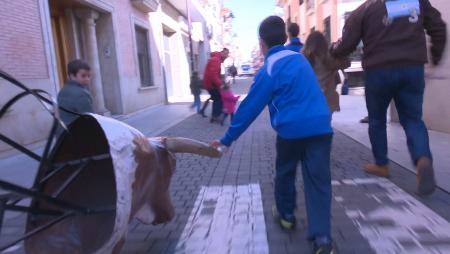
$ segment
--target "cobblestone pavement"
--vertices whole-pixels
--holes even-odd
[[[450,253],[450,195],[440,190],[429,198],[423,199],[415,195],[415,175],[391,162],[392,176],[390,180],[368,176],[360,169],[371,160],[371,151],[338,131],[334,136],[332,158],[333,194],[334,198],[332,208],[333,236],[341,253]],[[274,203],[273,184],[275,153],[274,145],[275,135],[269,125],[268,113],[264,112],[241,138],[236,142],[225,156],[218,160],[189,155],[178,155],[177,171],[173,180],[171,190],[177,213],[175,220],[168,224],[156,227],[148,226],[133,222],[124,253],[180,253],[177,246],[193,209],[197,207],[196,198],[205,186],[235,186],[253,184],[259,184],[270,253],[311,253],[305,238],[305,215],[302,178],[297,179],[298,199],[298,208],[296,215],[300,222],[296,229],[292,233],[284,232],[272,219],[271,208]],[[199,116],[193,116],[163,134],[170,136],[181,136],[194,138],[208,142],[218,137],[225,131],[226,127],[210,124]],[[198,241],[204,241],[208,239],[192,239]],[[186,252],[184,253],[206,253],[208,252]],[[239,253],[235,250],[230,252]]]
[[[130,226],[128,237],[123,253],[306,253],[311,251],[305,239],[306,220],[301,173],[296,182],[298,194],[296,215],[299,223],[293,232],[284,232],[272,218],[271,208],[274,204],[273,183],[275,156],[275,133],[271,130],[267,111],[265,111],[221,159],[206,158],[194,155],[177,154],[177,169],[170,188],[177,215],[173,221],[165,225],[149,226],[133,221]],[[372,159],[370,150],[343,134],[335,132],[333,143],[332,157],[333,201],[332,209],[333,237],[341,253],[450,253],[450,195],[438,189],[434,195],[428,198],[421,198],[416,195],[415,175],[394,163],[391,163],[391,178],[387,180],[366,175],[361,168]],[[161,135],[188,137],[208,142],[221,136],[226,131],[226,126],[214,125],[200,116],[194,115],[166,131]]]

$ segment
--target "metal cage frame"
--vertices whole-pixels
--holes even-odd
[[[26,96],[30,95],[40,102],[45,109],[51,114],[53,121],[42,155],[37,154],[15,141],[0,133],[0,141],[4,142],[8,145],[38,162],[39,164],[36,177],[31,188],[26,188],[10,182],[6,181],[0,179],[0,190],[7,191],[0,195],[0,235],[1,237],[4,217],[6,211],[12,211],[25,213],[29,215],[32,220],[38,216],[49,216],[54,217],[52,220],[32,230],[1,246],[0,251],[1,252],[41,232],[66,219],[76,215],[88,215],[114,212],[116,207],[88,207],[82,206],[58,198],[77,178],[90,163],[111,158],[109,154],[104,154],[86,157],[80,159],[62,162],[63,163],[52,163],[51,159],[53,154],[52,145],[61,142],[57,130],[59,125],[67,131],[66,125],[59,119],[58,109],[80,116],[80,114],[58,106],[48,93],[39,89],[31,89],[26,86],[5,72],[0,69],[0,78],[4,79],[24,91],[11,98],[0,110],[0,122],[6,114],[9,108]],[[77,167],[53,194],[49,195],[41,192],[42,189],[46,182],[68,168],[73,168]],[[36,206],[40,202],[47,202],[58,209],[41,209]],[[27,198],[32,198],[32,202],[29,206],[17,205],[20,201]]]

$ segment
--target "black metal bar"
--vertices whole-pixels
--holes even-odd
[[[91,215],[95,214],[106,213],[114,212],[116,211],[116,207],[114,206],[110,206],[112,207],[97,208],[89,209],[89,212],[88,210],[87,215]]]
[[[25,198],[27,198],[16,193],[9,193],[9,196],[6,204],[9,205],[15,205],[23,199]]]
[[[7,201],[7,199],[0,199],[0,236],[1,234],[2,227],[4,216],[4,211],[6,210],[5,206]]]
[[[40,180],[40,184],[42,185],[44,183],[52,177],[63,170],[64,169],[66,168],[67,164],[64,164],[52,170],[44,177]]]
[[[5,136],[1,134],[0,135],[0,140],[1,140],[9,145],[27,155],[33,159],[39,161],[37,162],[41,161],[42,158],[38,155],[12,140]]]
[[[69,185],[78,177],[87,166],[90,162],[91,161],[87,161],[81,165],[70,175],[68,179],[66,179],[64,183],[52,194],[52,197],[56,198],[57,197],[65,190],[66,190]]]
[[[22,89],[35,97],[36,99],[41,100],[51,105],[54,105],[54,102],[34,91],[23,84],[21,83],[10,75],[5,72],[1,70],[0,71],[0,77],[6,80]],[[58,108],[68,113],[71,113],[75,115],[81,116],[82,114],[63,108],[58,106]]]
[[[53,105],[53,102],[47,98],[35,92],[34,91],[23,84],[10,75],[5,72],[0,70],[0,77],[4,78],[6,80],[22,89],[32,95],[38,99]]]
[[[68,202],[61,200],[39,192],[34,190],[27,189],[23,187],[0,180],[0,188],[28,196],[39,200],[43,200],[54,205],[58,206],[62,208],[68,209],[75,212],[80,213],[87,214],[90,210],[90,209],[72,204]]]
[[[29,93],[31,92],[25,91],[18,94],[8,101],[0,110],[0,118],[4,117],[3,116],[12,105],[19,100],[24,97],[31,94]],[[43,90],[39,89],[31,89],[31,91],[33,91],[37,93],[47,93]]]
[[[12,211],[23,212],[38,215],[61,216],[64,213],[60,211],[46,209],[34,208],[29,207],[25,206],[11,205],[8,204],[4,206],[6,211],[7,210]]]
[[[0,252],[1,252],[11,247],[24,240],[29,238],[34,235],[48,228],[49,228],[55,224],[67,218],[75,215],[75,213],[71,212],[66,214],[65,214],[35,229],[27,233],[15,240],[0,247]]]
[[[109,154],[100,154],[102,155],[97,155],[85,158],[58,163],[53,164],[54,167],[57,167],[48,173],[41,179],[40,184],[42,184],[49,180],[50,178],[64,170],[68,166],[73,166],[84,163],[87,161],[99,161],[111,158]]]
[[[98,161],[111,158],[110,154],[109,153],[105,153],[105,154],[96,155],[79,159],[68,161],[57,163],[52,164],[57,167],[70,165],[71,166],[72,166],[83,163],[89,160],[92,161]]]
[[[47,141],[42,157],[36,176],[35,180],[33,184],[33,189],[39,189],[40,182],[39,178],[40,180],[42,178],[44,173],[48,166],[49,160],[48,156],[50,152],[51,145],[53,141],[53,136],[54,136],[58,126],[58,122],[55,118],[48,138]]]

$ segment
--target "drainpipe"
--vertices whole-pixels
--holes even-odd
[[[186,0],[186,5],[188,21],[188,34],[189,38],[190,54],[190,64],[191,76],[194,71],[194,54],[193,50],[192,33],[192,24],[190,10],[190,5],[189,1],[191,0]]]

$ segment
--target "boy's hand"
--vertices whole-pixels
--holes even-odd
[[[224,145],[218,140],[213,140],[210,145],[212,147],[218,150],[223,154],[227,153],[228,147]]]

